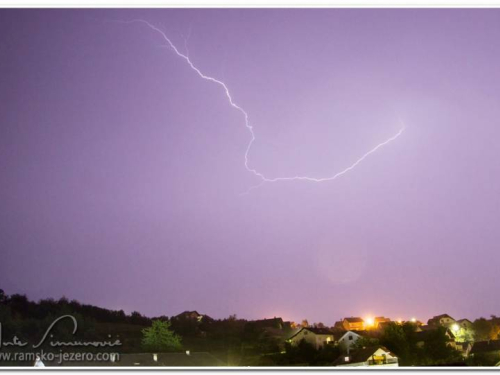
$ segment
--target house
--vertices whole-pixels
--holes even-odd
[[[201,314],[200,314],[196,311],[185,311],[173,317],[172,318],[172,319],[177,320],[188,320],[201,322],[205,316]]]
[[[439,326],[450,327],[457,323],[456,320],[447,314],[442,314],[440,315],[432,317],[434,318],[429,319],[427,324],[431,326]]]
[[[380,324],[383,324],[381,325],[385,326],[392,321],[390,320],[392,319],[381,316],[383,317],[375,317],[374,319],[374,323],[373,325],[375,329],[379,329]]]
[[[460,352],[464,357],[468,356],[472,348],[472,343],[470,342],[458,340],[456,335],[451,329],[447,328],[445,332],[447,339],[447,345]],[[417,347],[422,348],[429,339],[432,339],[432,335],[434,334],[439,327],[437,326],[422,326],[420,331],[417,331],[414,333]]]
[[[334,366],[351,367],[398,367],[398,360],[397,356],[384,347],[379,345],[368,347],[354,351],[349,355],[342,355],[334,362]]]
[[[362,336],[359,334],[355,332],[351,331],[347,331],[337,340],[337,344],[340,348],[348,353],[349,353],[352,348],[355,344]]]
[[[473,324],[470,320],[466,319],[459,319],[461,320],[457,320],[457,324],[462,328],[466,330],[472,331],[474,328],[473,329]]]
[[[303,327],[287,340],[287,341],[293,345],[299,345],[300,341],[304,340],[308,343],[313,345],[317,349],[326,345],[333,344],[335,341],[333,332],[327,328],[323,328]]]
[[[363,319],[359,317],[347,317],[349,318],[344,318],[342,322],[343,327],[346,331],[350,331],[355,330],[361,331],[365,329],[365,324]]]
[[[452,335],[454,339],[457,343],[461,343],[473,341],[475,332],[474,333],[473,325],[471,321],[467,319],[456,320],[447,314],[443,314],[434,317],[428,321],[428,327],[435,327],[442,326],[447,328],[451,330]]]

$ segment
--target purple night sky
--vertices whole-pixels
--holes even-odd
[[[280,316],[288,320],[332,323],[343,316],[376,314],[399,318],[426,318],[444,311],[459,319],[500,314],[499,244],[500,184],[500,9],[248,9],[4,10],[0,10],[0,286],[7,294],[24,293],[31,299],[66,297],[112,309],[137,310],[149,316],[173,315],[192,308],[219,319],[233,313],[247,319]],[[344,175],[331,182],[294,181],[267,183],[245,195],[240,194],[261,181],[244,167],[244,153],[250,139],[242,114],[230,106],[221,86],[202,79],[146,24],[109,22],[141,18],[161,28],[203,73],[226,82],[235,102],[247,111],[257,139],[249,152],[249,166],[270,177],[305,175],[313,177],[330,176],[350,166],[371,148],[395,135],[404,121],[406,131]]]

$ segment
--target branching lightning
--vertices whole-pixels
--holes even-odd
[[[250,134],[250,140],[246,148],[244,155],[244,165],[246,169],[261,180],[259,184],[250,188],[246,193],[261,186],[265,183],[273,183],[283,181],[306,181],[320,183],[334,180],[355,168],[359,164],[370,155],[397,138],[402,134],[405,129],[404,126],[392,137],[374,147],[358,159],[351,165],[343,170],[331,176],[322,178],[317,178],[304,176],[282,177],[269,178],[264,175],[255,169],[249,166],[249,153],[256,139],[253,127],[249,121],[249,115],[242,107],[235,103],[227,86],[224,82],[210,76],[205,75],[201,70],[194,65],[189,57],[188,53],[184,54],[176,47],[163,31],[156,26],[145,20],[138,19],[127,21],[114,21],[122,23],[142,23],[158,33],[175,53],[179,57],[184,60],[193,71],[201,78],[218,85],[223,89],[230,105],[235,109],[241,113],[244,118],[245,126]]]

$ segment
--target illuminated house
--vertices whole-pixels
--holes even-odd
[[[327,328],[321,328],[303,327],[296,333],[287,340],[287,341],[293,345],[298,345],[302,339],[306,341],[306,342],[311,344],[317,349],[326,345],[334,343],[334,333]]]
[[[473,324],[470,320],[466,319],[459,319],[461,320],[457,320],[457,324],[462,328],[466,330],[473,330]]]
[[[382,346],[371,346],[373,347],[368,347],[354,351],[349,355],[342,355],[334,362],[334,366],[351,367],[399,367],[397,356],[384,347]]]
[[[467,319],[456,320],[447,314],[436,316],[428,321],[428,326],[431,327],[443,326],[450,330],[455,342],[459,343],[468,342],[474,341],[474,333],[473,324]]]
[[[450,327],[457,323],[456,320],[447,314],[443,314],[441,315],[435,316],[432,318],[428,320],[428,325],[431,326],[437,326]]]
[[[358,330],[360,331],[365,329],[365,324],[363,319],[358,317],[347,317],[349,318],[344,318],[342,322],[343,328],[347,331]]]
[[[391,322],[391,320],[390,318],[380,317],[375,317],[374,319],[374,323],[373,328],[378,329],[381,323],[383,327],[386,326],[387,326],[387,324]]]

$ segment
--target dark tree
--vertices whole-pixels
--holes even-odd
[[[317,354],[316,349],[310,344],[304,340],[302,340],[296,345],[292,345],[288,343],[285,344],[285,353],[282,359],[282,366],[287,364],[292,365],[312,365],[315,361]]]
[[[302,339],[297,345],[292,345],[289,343],[285,343],[285,352],[274,356],[274,361],[276,365],[285,366],[331,366],[341,353],[340,348],[330,345],[326,345],[316,350],[314,346]]]
[[[382,345],[383,345],[396,354],[399,358],[401,363],[405,364],[409,362],[410,352],[410,343],[408,340],[407,333],[403,326],[392,322],[388,324],[383,333],[380,341]]]
[[[483,341],[490,340],[491,338],[491,334],[493,329],[491,321],[488,320],[482,317],[478,319],[476,319],[473,323],[473,327],[475,331],[476,339],[478,341]]]
[[[138,312],[137,311],[133,311],[130,316],[130,318],[129,320],[131,324],[143,325],[147,325],[150,321],[149,319],[143,316]]]
[[[449,339],[446,333],[446,328],[440,327],[430,332],[423,347],[424,354],[430,365],[437,365],[461,362],[463,359],[460,353],[449,345]]]
[[[379,339],[375,338],[364,337],[360,337],[355,343],[353,346],[354,349],[361,349],[366,347],[375,346],[379,344]]]

